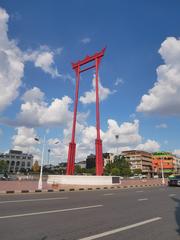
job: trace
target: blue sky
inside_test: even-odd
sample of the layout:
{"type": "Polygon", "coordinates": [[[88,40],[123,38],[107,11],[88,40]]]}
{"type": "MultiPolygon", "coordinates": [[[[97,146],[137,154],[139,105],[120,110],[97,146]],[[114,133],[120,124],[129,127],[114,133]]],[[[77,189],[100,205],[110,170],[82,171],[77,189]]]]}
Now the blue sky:
{"type": "MultiPolygon", "coordinates": [[[[28,2],[18,0],[14,1],[6,0],[0,0],[0,29],[4,34],[0,36],[0,82],[1,86],[0,109],[0,151],[6,151],[10,148],[15,148],[30,151],[38,158],[41,149],[33,141],[35,135],[42,137],[47,130],[47,144],[52,150],[51,157],[57,161],[66,160],[68,143],[70,139],[75,85],[74,81],[75,75],[71,67],[71,63],[92,54],[106,46],[105,55],[101,63],[99,75],[102,87],[100,108],[101,112],[101,121],[102,137],[104,145],[104,151],[112,151],[136,148],[150,151],[163,150],[180,153],[180,143],[179,138],[180,126],[179,122],[180,106],[179,94],[180,90],[180,42],[179,38],[180,32],[179,28],[180,20],[180,2],[175,0],[142,1],[144,0],[84,1],[32,0],[28,2]],[[119,142],[114,138],[115,133],[119,134],[119,142]],[[57,138],[59,142],[57,146],[53,144],[57,138]],[[9,67],[6,61],[13,63],[9,67]],[[10,91],[5,91],[9,87],[10,91]]],[[[79,113],[77,131],[77,159],[82,160],[89,153],[94,151],[95,127],[95,108],[92,83],[94,71],[82,74],[79,97],[85,96],[85,102],[80,101],[78,108],[79,113]]]]}

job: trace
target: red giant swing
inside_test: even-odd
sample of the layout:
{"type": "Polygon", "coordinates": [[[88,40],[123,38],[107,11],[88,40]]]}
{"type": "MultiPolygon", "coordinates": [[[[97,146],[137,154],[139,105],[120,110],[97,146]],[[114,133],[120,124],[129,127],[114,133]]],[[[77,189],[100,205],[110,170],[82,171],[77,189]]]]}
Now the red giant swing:
{"type": "Polygon", "coordinates": [[[87,56],[82,60],[75,62],[77,63],[72,63],[72,68],[74,69],[76,76],[76,88],[75,93],[74,112],[73,121],[71,142],[69,144],[68,157],[67,164],[66,175],[73,175],[74,173],[75,156],[76,150],[75,136],[76,124],[77,109],[78,103],[78,97],[79,89],[80,75],[81,73],[91,69],[95,67],[95,72],[96,80],[95,78],[96,88],[96,123],[97,137],[95,141],[96,157],[96,175],[100,176],[103,175],[103,162],[102,145],[102,141],[100,137],[100,123],[99,102],[99,96],[98,77],[99,65],[102,58],[104,56],[105,48],[101,50],[103,51],[98,52],[91,56],[87,56]],[[83,68],[81,67],[93,61],[93,65],[89,67],[87,67],[83,68]]]}

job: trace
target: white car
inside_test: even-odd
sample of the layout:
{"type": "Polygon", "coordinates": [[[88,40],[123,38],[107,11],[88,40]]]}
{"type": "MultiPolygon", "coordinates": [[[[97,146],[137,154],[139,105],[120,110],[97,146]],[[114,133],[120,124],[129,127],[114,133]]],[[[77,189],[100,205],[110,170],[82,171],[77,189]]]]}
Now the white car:
{"type": "Polygon", "coordinates": [[[154,179],[158,179],[160,177],[158,175],[154,175],[153,177],[154,179]]]}

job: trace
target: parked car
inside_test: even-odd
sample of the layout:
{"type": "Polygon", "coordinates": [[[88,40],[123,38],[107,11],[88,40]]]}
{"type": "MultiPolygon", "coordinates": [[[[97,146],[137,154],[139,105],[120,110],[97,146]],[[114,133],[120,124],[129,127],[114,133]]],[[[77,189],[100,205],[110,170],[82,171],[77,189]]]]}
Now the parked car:
{"type": "Polygon", "coordinates": [[[0,176],[0,180],[7,181],[5,180],[9,180],[7,175],[3,173],[1,173],[0,176]]]}
{"type": "Polygon", "coordinates": [[[135,177],[134,176],[130,176],[129,179],[135,179],[135,177]]]}
{"type": "Polygon", "coordinates": [[[169,179],[168,184],[170,186],[179,186],[180,188],[180,175],[175,175],[174,177],[169,179]]]}

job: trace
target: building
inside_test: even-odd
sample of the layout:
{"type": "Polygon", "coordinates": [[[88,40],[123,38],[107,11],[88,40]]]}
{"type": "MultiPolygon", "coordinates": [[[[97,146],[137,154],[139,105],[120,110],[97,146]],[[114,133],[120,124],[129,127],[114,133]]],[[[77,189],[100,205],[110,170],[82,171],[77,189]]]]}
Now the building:
{"type": "Polygon", "coordinates": [[[176,173],[180,173],[180,158],[176,156],[176,160],[175,169],[176,173]]]}
{"type": "Polygon", "coordinates": [[[7,162],[8,164],[8,172],[15,173],[21,171],[26,171],[31,169],[33,164],[33,155],[31,154],[23,153],[22,151],[14,150],[10,150],[9,153],[1,153],[0,156],[0,160],[3,160],[7,162]]]}
{"type": "MultiPolygon", "coordinates": [[[[87,156],[86,161],[86,167],[87,169],[91,169],[96,167],[96,156],[93,154],[91,154],[87,156]]],[[[106,164],[110,162],[111,164],[114,160],[114,158],[115,154],[113,153],[103,153],[103,158],[104,166],[105,168],[106,164]]]]}
{"type": "Polygon", "coordinates": [[[113,163],[114,161],[115,154],[113,153],[103,153],[104,165],[105,167],[107,164],[108,163],[113,163]]]}
{"type": "Polygon", "coordinates": [[[75,163],[76,166],[80,166],[82,168],[86,168],[86,161],[82,161],[75,163]]]}
{"type": "Polygon", "coordinates": [[[96,164],[96,156],[93,154],[91,154],[87,156],[86,161],[86,168],[89,169],[95,168],[96,164]]]}
{"type": "Polygon", "coordinates": [[[176,173],[179,168],[179,160],[176,156],[169,152],[155,152],[154,154],[153,152],[153,156],[152,165],[154,174],[160,175],[162,171],[162,167],[165,174],[165,175],[169,175],[173,173],[176,173]]]}
{"type": "Polygon", "coordinates": [[[134,172],[136,172],[133,170],[140,170],[142,173],[150,176],[152,173],[152,154],[144,151],[136,150],[129,150],[127,151],[122,151],[122,157],[123,155],[128,162],[129,160],[131,171],[134,172]]]}

